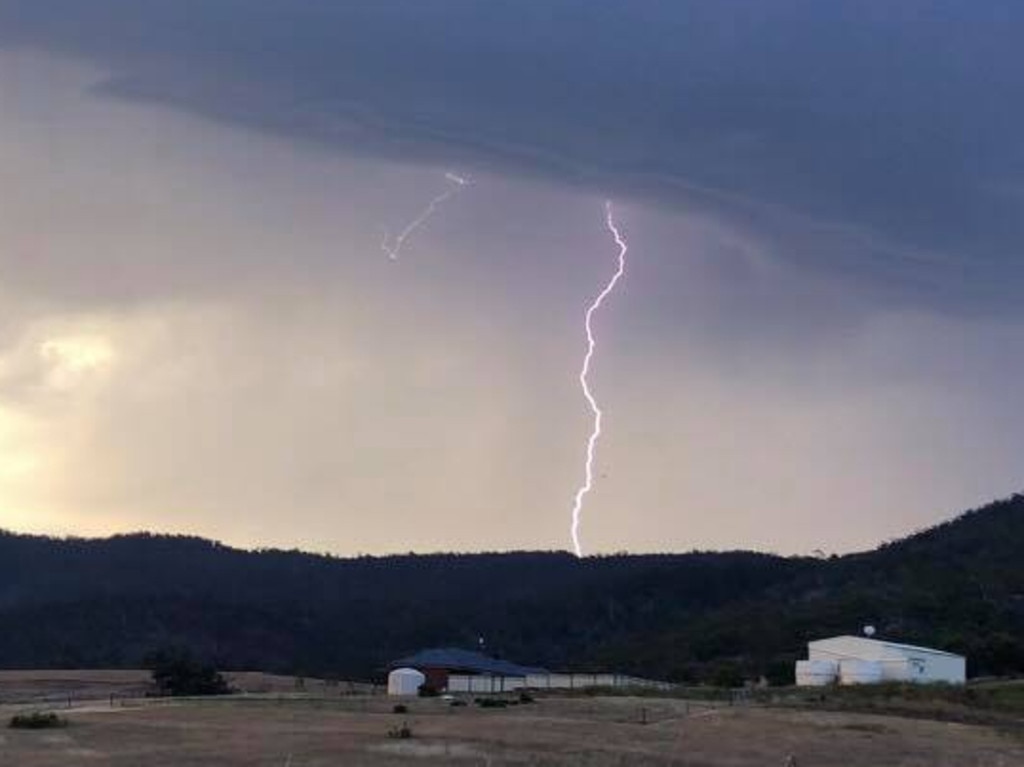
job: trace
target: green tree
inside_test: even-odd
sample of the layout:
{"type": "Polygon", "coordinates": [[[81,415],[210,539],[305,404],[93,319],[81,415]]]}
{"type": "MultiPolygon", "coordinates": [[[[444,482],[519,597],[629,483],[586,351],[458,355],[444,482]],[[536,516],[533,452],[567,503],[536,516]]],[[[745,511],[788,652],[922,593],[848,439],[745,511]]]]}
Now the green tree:
{"type": "Polygon", "coordinates": [[[173,648],[159,650],[149,656],[148,661],[154,683],[161,695],[176,696],[201,696],[229,694],[231,690],[225,679],[212,665],[198,660],[187,649],[173,648]]]}

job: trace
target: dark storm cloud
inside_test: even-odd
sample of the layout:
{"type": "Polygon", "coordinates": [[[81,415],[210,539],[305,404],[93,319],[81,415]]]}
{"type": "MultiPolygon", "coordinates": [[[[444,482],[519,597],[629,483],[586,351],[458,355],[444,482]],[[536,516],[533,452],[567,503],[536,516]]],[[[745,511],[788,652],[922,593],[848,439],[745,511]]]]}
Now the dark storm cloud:
{"type": "Polygon", "coordinates": [[[339,2],[331,0],[0,0],[0,40],[89,57],[114,72],[105,93],[172,104],[212,117],[314,140],[359,153],[541,172],[618,194],[633,194],[713,210],[755,230],[795,263],[841,270],[907,297],[958,307],[995,306],[1010,298],[1022,274],[1018,248],[1024,234],[1024,161],[1019,38],[1024,9],[1018,2],[779,0],[574,1],[522,2],[460,0],[339,2]]]}

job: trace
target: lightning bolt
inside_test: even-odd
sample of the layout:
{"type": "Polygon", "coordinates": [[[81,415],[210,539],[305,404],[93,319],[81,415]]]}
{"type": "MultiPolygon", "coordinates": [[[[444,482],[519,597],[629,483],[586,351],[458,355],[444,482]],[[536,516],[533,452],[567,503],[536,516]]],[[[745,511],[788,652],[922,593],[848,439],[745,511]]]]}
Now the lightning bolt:
{"type": "Polygon", "coordinates": [[[451,172],[447,172],[444,177],[449,186],[444,192],[433,198],[417,217],[413,219],[392,242],[389,232],[385,232],[381,247],[391,261],[397,261],[401,251],[407,239],[435,213],[438,207],[470,183],[469,179],[451,172]]]}
{"type": "Polygon", "coordinates": [[[591,364],[596,348],[596,341],[592,325],[593,316],[601,307],[608,296],[612,293],[625,271],[628,246],[615,222],[612,201],[607,201],[605,205],[606,216],[605,223],[619,249],[617,269],[610,280],[587,309],[585,315],[585,328],[587,340],[587,348],[579,378],[582,390],[594,418],[592,431],[587,443],[585,469],[585,481],[576,492],[572,513],[571,535],[575,553],[578,558],[583,556],[579,535],[582,508],[585,497],[593,487],[593,464],[597,443],[601,433],[603,413],[591,391],[588,380],[591,364]]]}

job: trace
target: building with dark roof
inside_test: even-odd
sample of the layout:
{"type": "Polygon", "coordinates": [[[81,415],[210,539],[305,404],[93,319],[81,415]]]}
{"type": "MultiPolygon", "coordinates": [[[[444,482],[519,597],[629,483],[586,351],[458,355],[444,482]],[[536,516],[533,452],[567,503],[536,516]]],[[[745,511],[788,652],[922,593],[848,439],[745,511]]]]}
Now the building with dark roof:
{"type": "Polygon", "coordinates": [[[436,690],[445,690],[448,685],[448,679],[451,674],[470,675],[487,675],[501,677],[525,677],[532,674],[547,674],[546,669],[523,666],[477,652],[456,648],[439,648],[423,650],[413,655],[393,661],[388,669],[409,668],[420,671],[426,678],[426,684],[436,690]]]}

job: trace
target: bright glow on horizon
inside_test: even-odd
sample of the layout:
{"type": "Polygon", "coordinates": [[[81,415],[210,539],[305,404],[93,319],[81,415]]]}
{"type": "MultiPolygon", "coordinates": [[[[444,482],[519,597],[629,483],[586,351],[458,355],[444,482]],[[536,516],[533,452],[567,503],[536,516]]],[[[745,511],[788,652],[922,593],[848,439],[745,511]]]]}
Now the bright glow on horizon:
{"type": "Polygon", "coordinates": [[[25,419],[0,406],[0,480],[6,480],[18,478],[34,471],[39,466],[39,460],[36,455],[25,450],[22,443],[26,426],[25,419]]]}
{"type": "Polygon", "coordinates": [[[619,248],[617,269],[610,280],[585,312],[585,328],[588,344],[579,378],[582,390],[594,417],[594,425],[587,444],[585,468],[585,481],[575,495],[572,516],[571,535],[576,557],[583,557],[583,552],[579,532],[583,502],[593,485],[593,464],[597,442],[601,434],[603,413],[591,391],[588,380],[591,362],[596,349],[596,341],[592,326],[593,317],[624,274],[628,247],[614,220],[612,202],[606,201],[606,225],[619,248]]]}
{"type": "Polygon", "coordinates": [[[0,479],[18,479],[34,473],[41,466],[41,461],[36,455],[29,453],[22,453],[24,454],[9,456],[4,456],[3,461],[0,465],[0,479]]]}
{"type": "Polygon", "coordinates": [[[24,483],[32,481],[34,475],[41,469],[42,460],[39,454],[27,444],[26,439],[30,425],[26,418],[0,406],[0,529],[24,530],[34,521],[38,522],[38,518],[20,508],[24,483]]]}
{"type": "Polygon", "coordinates": [[[70,336],[50,339],[39,345],[39,356],[53,367],[47,381],[54,389],[69,389],[85,376],[98,372],[108,367],[114,361],[114,352],[112,346],[105,338],[92,336],[70,336]]]}

